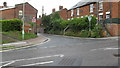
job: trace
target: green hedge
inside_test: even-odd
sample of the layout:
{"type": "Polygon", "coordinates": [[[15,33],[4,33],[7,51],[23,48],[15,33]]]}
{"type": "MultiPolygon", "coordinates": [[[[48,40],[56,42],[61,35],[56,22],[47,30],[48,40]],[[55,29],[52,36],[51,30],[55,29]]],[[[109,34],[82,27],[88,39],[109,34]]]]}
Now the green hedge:
{"type": "Polygon", "coordinates": [[[104,20],[104,23],[111,23],[112,20],[112,23],[120,24],[120,18],[114,18],[110,19],[111,18],[104,20]]]}
{"type": "Polygon", "coordinates": [[[11,20],[1,20],[0,23],[2,23],[2,30],[3,32],[14,31],[21,31],[22,27],[22,21],[18,19],[13,19],[11,20]]]}

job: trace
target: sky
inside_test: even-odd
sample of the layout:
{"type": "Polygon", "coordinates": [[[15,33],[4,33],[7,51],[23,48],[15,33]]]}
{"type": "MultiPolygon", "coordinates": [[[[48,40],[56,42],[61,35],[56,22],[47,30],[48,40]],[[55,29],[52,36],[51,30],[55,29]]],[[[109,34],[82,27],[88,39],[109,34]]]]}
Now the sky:
{"type": "Polygon", "coordinates": [[[80,1],[81,0],[0,0],[0,6],[4,5],[3,4],[3,2],[7,2],[7,5],[10,6],[14,6],[15,4],[19,4],[25,2],[23,1],[28,2],[34,7],[38,10],[38,16],[42,14],[42,6],[44,6],[44,13],[46,13],[48,15],[51,13],[53,8],[55,8],[57,12],[57,10],[58,10],[60,5],[64,7],[65,8],[69,9],[80,1]]]}

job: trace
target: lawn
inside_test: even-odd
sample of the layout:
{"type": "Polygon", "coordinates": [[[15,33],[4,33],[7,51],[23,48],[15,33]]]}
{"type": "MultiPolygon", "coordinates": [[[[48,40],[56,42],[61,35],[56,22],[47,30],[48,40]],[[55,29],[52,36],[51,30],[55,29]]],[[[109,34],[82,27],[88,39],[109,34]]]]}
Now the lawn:
{"type": "MultiPolygon", "coordinates": [[[[21,41],[22,39],[22,32],[20,31],[12,31],[8,32],[2,32],[2,43],[7,43],[21,41]]],[[[24,36],[24,40],[35,38],[38,36],[32,33],[25,33],[24,36]]]]}

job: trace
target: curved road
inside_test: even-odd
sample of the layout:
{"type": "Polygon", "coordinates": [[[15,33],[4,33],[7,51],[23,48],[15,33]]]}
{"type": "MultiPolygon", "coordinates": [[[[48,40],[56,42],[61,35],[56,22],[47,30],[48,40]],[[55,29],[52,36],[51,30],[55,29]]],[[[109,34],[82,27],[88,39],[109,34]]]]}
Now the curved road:
{"type": "Polygon", "coordinates": [[[117,66],[118,64],[118,57],[113,56],[113,54],[117,54],[118,52],[118,40],[116,39],[93,39],[77,38],[67,37],[56,35],[47,35],[47,34],[43,36],[50,38],[49,42],[43,43],[45,44],[40,44],[40,45],[24,49],[23,49],[12,51],[0,53],[2,54],[2,62],[1,62],[3,66],[3,67],[8,66],[117,66]]]}

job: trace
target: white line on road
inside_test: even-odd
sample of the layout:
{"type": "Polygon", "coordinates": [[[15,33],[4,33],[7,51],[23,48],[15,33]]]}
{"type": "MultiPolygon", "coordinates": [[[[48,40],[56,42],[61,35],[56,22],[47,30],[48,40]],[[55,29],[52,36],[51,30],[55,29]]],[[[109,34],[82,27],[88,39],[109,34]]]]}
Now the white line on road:
{"type": "Polygon", "coordinates": [[[1,68],[5,66],[7,66],[11,64],[15,63],[15,61],[12,61],[8,63],[1,66],[0,67],[1,68]]]}
{"type": "Polygon", "coordinates": [[[55,61],[46,61],[48,62],[43,62],[31,64],[23,65],[20,66],[31,66],[43,64],[53,63],[55,61]]]}
{"type": "Polygon", "coordinates": [[[106,48],[101,48],[89,50],[91,51],[102,50],[116,50],[120,49],[120,48],[113,48],[110,47],[106,48]]]}
{"type": "Polygon", "coordinates": [[[45,58],[58,57],[64,57],[64,55],[62,54],[57,54],[59,55],[54,55],[48,56],[38,57],[25,59],[21,59],[8,61],[0,62],[1,63],[5,63],[14,61],[14,62],[27,60],[32,60],[45,58]]]}

